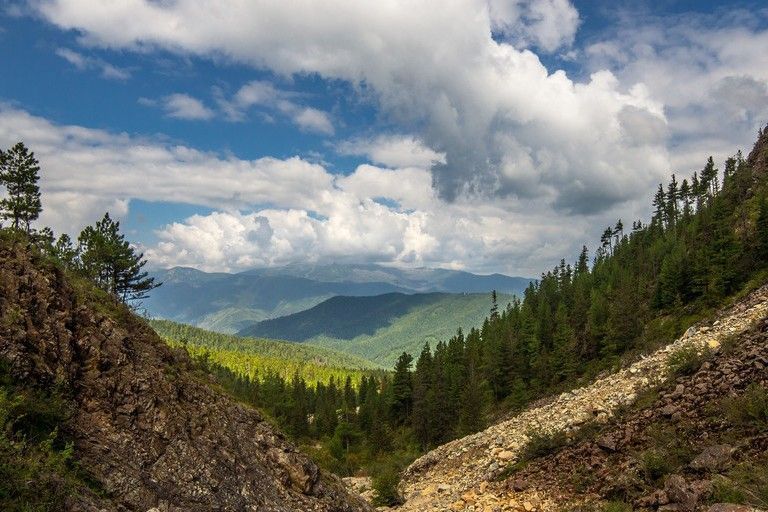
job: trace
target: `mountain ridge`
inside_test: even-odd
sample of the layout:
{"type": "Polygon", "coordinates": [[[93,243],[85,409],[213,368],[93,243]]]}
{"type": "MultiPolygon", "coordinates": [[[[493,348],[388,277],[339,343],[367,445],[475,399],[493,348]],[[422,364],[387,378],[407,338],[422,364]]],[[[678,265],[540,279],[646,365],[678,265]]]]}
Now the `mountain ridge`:
{"type": "Polygon", "coordinates": [[[209,273],[188,267],[177,267],[156,271],[151,275],[164,284],[153,292],[144,305],[150,316],[186,323],[210,330],[231,334],[238,332],[254,322],[276,318],[307,310],[334,296],[375,296],[390,293],[489,293],[493,290],[520,295],[532,280],[495,274],[484,276],[443,269],[426,269],[404,270],[370,264],[350,265],[321,265],[295,264],[291,266],[249,270],[233,274],[217,272],[209,273]]]}

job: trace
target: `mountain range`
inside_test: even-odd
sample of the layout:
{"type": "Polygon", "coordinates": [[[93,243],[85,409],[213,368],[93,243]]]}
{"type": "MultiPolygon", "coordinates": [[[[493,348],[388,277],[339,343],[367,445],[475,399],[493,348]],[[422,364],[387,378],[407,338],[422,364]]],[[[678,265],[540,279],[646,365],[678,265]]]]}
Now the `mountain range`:
{"type": "Polygon", "coordinates": [[[182,322],[218,332],[235,333],[263,320],[273,319],[309,309],[332,297],[341,296],[356,297],[375,296],[393,293],[407,294],[428,293],[489,293],[494,289],[500,293],[520,295],[532,279],[499,274],[479,275],[456,270],[422,268],[412,269],[401,269],[372,264],[326,265],[295,264],[283,267],[255,269],[237,273],[209,273],[190,268],[180,267],[156,271],[151,275],[164,284],[155,290],[144,306],[150,316],[182,322]]]}

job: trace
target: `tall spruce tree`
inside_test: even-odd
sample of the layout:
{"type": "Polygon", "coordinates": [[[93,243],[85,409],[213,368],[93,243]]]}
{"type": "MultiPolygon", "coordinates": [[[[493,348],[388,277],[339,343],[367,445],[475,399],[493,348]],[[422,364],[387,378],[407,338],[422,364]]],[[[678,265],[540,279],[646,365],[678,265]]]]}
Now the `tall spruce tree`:
{"type": "Polygon", "coordinates": [[[11,220],[11,224],[14,229],[23,229],[29,234],[31,230],[31,223],[38,218],[42,209],[38,184],[39,178],[39,163],[23,143],[19,142],[6,151],[0,151],[0,183],[7,188],[7,197],[0,200],[0,219],[11,220]]]}
{"type": "Polygon", "coordinates": [[[140,300],[147,297],[148,292],[160,285],[142,269],[146,263],[142,253],[137,254],[120,232],[119,222],[112,220],[107,212],[104,217],[93,226],[86,227],[78,237],[80,260],[80,265],[83,272],[90,277],[102,288],[124,302],[140,300]]]}

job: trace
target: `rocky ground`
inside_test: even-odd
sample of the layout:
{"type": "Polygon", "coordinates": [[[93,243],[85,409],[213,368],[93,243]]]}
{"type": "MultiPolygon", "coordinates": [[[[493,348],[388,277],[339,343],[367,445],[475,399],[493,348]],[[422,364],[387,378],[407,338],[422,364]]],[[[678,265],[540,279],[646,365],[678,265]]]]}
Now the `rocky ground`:
{"type": "Polygon", "coordinates": [[[336,477],[324,474],[255,411],[213,390],[208,377],[194,370],[184,351],[171,351],[143,321],[85,282],[72,281],[23,243],[0,243],[0,356],[8,362],[13,376],[26,384],[61,389],[72,402],[72,415],[63,427],[74,442],[74,456],[97,490],[73,496],[63,509],[88,511],[107,510],[168,512],[197,511],[369,511],[369,506],[358,496],[350,494],[336,477]]]}
{"type": "MultiPolygon", "coordinates": [[[[641,429],[660,422],[674,423],[686,418],[690,419],[716,398],[736,391],[748,381],[761,381],[768,373],[768,352],[764,331],[753,331],[768,315],[768,287],[763,287],[720,315],[710,324],[692,328],[672,344],[633,364],[588,386],[559,396],[547,404],[531,408],[516,416],[476,434],[446,444],[416,460],[404,473],[400,488],[406,501],[399,511],[461,510],[484,511],[520,510],[560,510],[570,502],[613,499],[629,500],[631,506],[672,510],[688,510],[691,495],[698,495],[696,507],[707,492],[707,480],[694,478],[689,474],[666,475],[657,494],[647,497],[618,492],[615,496],[608,492],[610,486],[621,485],[618,479],[635,474],[637,468],[635,443],[652,435],[641,429]],[[710,351],[716,355],[694,376],[678,382],[635,415],[625,419],[626,409],[638,400],[647,402],[650,391],[669,383],[670,362],[679,360],[682,353],[700,353],[710,351]],[[563,458],[539,459],[517,472],[512,471],[533,436],[548,436],[561,433],[571,444],[561,452],[563,458]],[[592,440],[574,444],[582,432],[602,431],[615,424],[600,442],[592,440]],[[740,347],[735,356],[726,356],[720,348],[723,343],[740,347]]],[[[690,422],[692,430],[703,429],[690,448],[690,452],[712,448],[707,438],[712,426],[690,422]]],[[[765,450],[765,439],[758,436],[744,450],[765,450]]],[[[737,449],[733,445],[717,448],[723,452],[737,449]]],[[[669,436],[662,428],[657,437],[669,436]]]]}

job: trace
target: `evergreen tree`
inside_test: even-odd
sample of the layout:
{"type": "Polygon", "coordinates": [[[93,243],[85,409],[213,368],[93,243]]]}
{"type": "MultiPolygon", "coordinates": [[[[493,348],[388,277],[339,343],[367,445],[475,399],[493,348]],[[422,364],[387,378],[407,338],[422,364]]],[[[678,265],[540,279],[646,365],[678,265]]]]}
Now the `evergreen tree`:
{"type": "Polygon", "coordinates": [[[158,286],[143,268],[146,263],[142,253],[137,254],[120,232],[119,223],[111,219],[107,212],[103,218],[94,225],[86,227],[81,233],[78,239],[81,269],[101,287],[124,302],[143,299],[147,297],[147,293],[158,286]]]}
{"type": "Polygon", "coordinates": [[[42,211],[39,188],[37,184],[39,180],[39,163],[23,143],[19,142],[7,151],[0,151],[0,183],[7,188],[7,197],[0,200],[0,219],[11,220],[11,226],[15,229],[23,229],[29,234],[31,230],[31,222],[37,219],[42,211]]]}
{"type": "Polygon", "coordinates": [[[395,366],[395,370],[392,383],[392,402],[391,406],[392,416],[396,423],[402,424],[410,418],[412,407],[413,392],[411,367],[413,359],[411,355],[405,352],[399,357],[395,366]]]}

